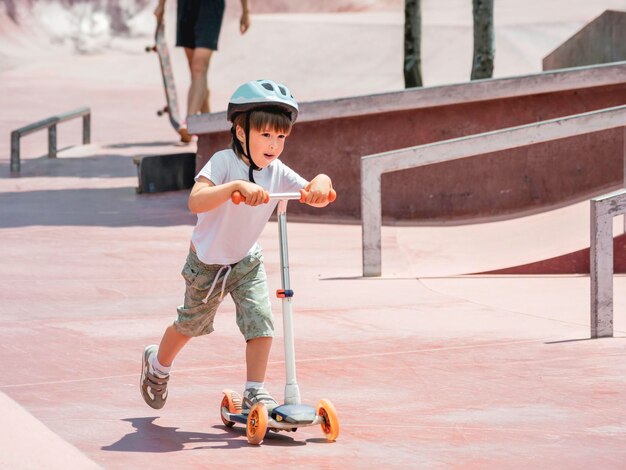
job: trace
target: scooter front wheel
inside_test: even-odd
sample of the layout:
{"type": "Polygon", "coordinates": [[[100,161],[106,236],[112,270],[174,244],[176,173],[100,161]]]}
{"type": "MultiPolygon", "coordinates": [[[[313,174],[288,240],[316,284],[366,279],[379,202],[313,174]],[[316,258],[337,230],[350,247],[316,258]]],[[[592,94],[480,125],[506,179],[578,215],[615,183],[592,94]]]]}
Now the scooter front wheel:
{"type": "Polygon", "coordinates": [[[246,430],[247,437],[249,444],[258,445],[263,441],[268,429],[268,411],[264,404],[260,403],[256,403],[250,410],[247,421],[246,430]]]}
{"type": "Polygon", "coordinates": [[[318,404],[317,409],[317,415],[322,418],[321,428],[327,440],[331,441],[335,441],[339,434],[339,422],[336,411],[332,403],[326,399],[321,399],[318,404]]]}

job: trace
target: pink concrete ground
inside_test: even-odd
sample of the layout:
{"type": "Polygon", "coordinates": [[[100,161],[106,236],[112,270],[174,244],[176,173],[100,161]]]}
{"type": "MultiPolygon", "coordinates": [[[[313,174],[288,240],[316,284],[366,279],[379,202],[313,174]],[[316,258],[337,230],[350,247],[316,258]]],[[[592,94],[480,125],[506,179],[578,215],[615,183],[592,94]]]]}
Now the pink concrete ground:
{"type": "MultiPolygon", "coordinates": [[[[271,435],[260,449],[248,446],[242,428],[225,429],[217,413],[222,387],[241,389],[244,377],[242,340],[234,322],[234,306],[229,299],[223,304],[213,336],[192,341],[177,359],[167,406],[158,412],[146,406],[138,393],[139,364],[142,347],[159,339],[163,329],[172,321],[183,291],[181,271],[193,219],[185,210],[186,192],[136,196],[134,168],[130,154],[146,149],[91,147],[63,152],[58,160],[30,159],[20,178],[0,178],[0,299],[0,349],[4,367],[0,389],[65,441],[105,468],[153,467],[160,468],[238,467],[242,465],[365,468],[527,468],[534,465],[550,468],[622,468],[626,463],[626,365],[622,359],[626,342],[626,277],[616,277],[616,338],[588,341],[589,281],[587,277],[428,277],[409,274],[420,258],[406,256],[411,238],[407,227],[385,227],[384,278],[360,279],[360,226],[291,223],[289,240],[295,299],[298,372],[304,401],[314,404],[322,397],[333,400],[341,420],[341,434],[336,443],[326,444],[319,428],[304,428],[293,434],[271,435]]],[[[271,288],[279,286],[276,223],[270,223],[262,236],[271,288]]],[[[284,366],[280,325],[267,379],[270,390],[281,398],[284,366]]],[[[34,456],[4,442],[1,454],[29,463],[34,456]]],[[[64,448],[52,441],[38,450],[63,460],[64,448]]],[[[281,320],[279,304],[274,300],[278,326],[281,320]]],[[[422,228],[413,227],[415,240],[422,228]]]]}
{"type": "MultiPolygon", "coordinates": [[[[325,468],[620,468],[626,467],[626,362],[626,277],[615,277],[616,338],[591,341],[589,337],[589,278],[582,276],[460,276],[456,274],[510,266],[582,248],[587,236],[588,209],[582,205],[514,221],[463,227],[384,227],[383,278],[361,279],[360,226],[290,223],[289,230],[296,317],[298,376],[305,403],[328,397],[337,407],[342,428],[338,441],[327,445],[317,427],[269,437],[261,448],[248,447],[242,428],[224,429],[217,413],[222,388],[242,389],[243,351],[230,299],[224,302],[213,336],[193,341],[179,356],[171,383],[171,396],[165,409],[154,411],[143,403],[138,391],[140,353],[145,345],[157,341],[174,316],[183,292],[182,267],[194,218],[185,209],[185,192],[137,196],[133,155],[189,150],[176,145],[166,122],[149,116],[163,103],[157,64],[143,54],[144,38],[115,42],[105,53],[79,56],[50,48],[48,39],[13,31],[1,45],[0,103],[0,221],[0,351],[0,406],[4,424],[0,433],[0,468],[87,468],[91,462],[107,468],[239,468],[243,466],[325,468]],[[24,138],[22,177],[8,177],[9,130],[83,104],[94,107],[94,145],[62,151],[58,160],[45,159],[45,133],[24,138]]],[[[222,109],[231,83],[249,75],[281,73],[305,100],[401,88],[400,61],[401,15],[375,16],[366,13],[338,17],[258,15],[249,36],[235,39],[233,23],[225,32],[224,48],[213,63],[214,109],[222,109]],[[250,53],[250,45],[287,28],[298,40],[286,45],[286,64],[250,53]],[[345,56],[336,55],[336,44],[346,44],[345,56]],[[354,38],[368,30],[369,42],[354,38]],[[367,76],[375,61],[379,73],[367,76]],[[354,76],[369,77],[356,85],[354,76]],[[319,45],[309,37],[328,39],[319,45]]],[[[551,2],[550,10],[507,2],[499,10],[499,74],[537,72],[542,56],[607,7],[624,5],[614,0],[601,2],[551,2]]],[[[429,13],[428,35],[446,34],[444,55],[431,40],[424,60],[428,84],[458,81],[467,75],[468,2],[448,0],[429,13]]],[[[270,390],[280,398],[284,381],[280,306],[274,299],[278,331],[267,380],[270,390]]],[[[271,288],[279,285],[276,224],[271,222],[262,236],[271,288]]],[[[61,147],[78,143],[78,122],[59,126],[61,147]]],[[[180,56],[176,60],[180,77],[185,67],[180,56]]]]}

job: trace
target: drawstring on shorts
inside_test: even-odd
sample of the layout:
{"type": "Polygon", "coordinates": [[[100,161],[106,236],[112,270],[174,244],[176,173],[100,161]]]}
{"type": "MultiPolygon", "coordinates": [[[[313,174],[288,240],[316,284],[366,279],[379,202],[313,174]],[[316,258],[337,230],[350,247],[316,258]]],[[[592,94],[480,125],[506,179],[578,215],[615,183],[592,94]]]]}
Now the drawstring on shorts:
{"type": "Polygon", "coordinates": [[[215,277],[207,295],[202,301],[202,302],[206,304],[213,291],[220,276],[223,270],[226,269],[226,271],[223,279],[222,284],[221,290],[219,298],[219,302],[222,302],[224,294],[225,287],[227,279],[232,269],[232,265],[223,265],[218,271],[215,277]]]}

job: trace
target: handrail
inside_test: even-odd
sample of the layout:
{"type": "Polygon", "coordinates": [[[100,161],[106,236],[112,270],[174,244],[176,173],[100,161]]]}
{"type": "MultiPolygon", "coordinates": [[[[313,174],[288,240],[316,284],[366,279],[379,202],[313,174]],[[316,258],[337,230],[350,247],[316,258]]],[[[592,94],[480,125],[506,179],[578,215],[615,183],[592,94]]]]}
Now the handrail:
{"type": "Polygon", "coordinates": [[[614,258],[613,247],[613,217],[626,214],[626,189],[617,191],[595,198],[591,200],[590,221],[591,234],[590,253],[591,303],[591,338],[613,337],[613,304],[614,300],[613,291],[614,258]]]}
{"type": "Polygon", "coordinates": [[[21,168],[20,157],[20,138],[42,129],[48,129],[48,158],[56,158],[57,154],[57,136],[56,125],[63,122],[79,117],[83,118],[82,140],[84,144],[89,144],[91,139],[91,111],[89,107],[82,107],[75,110],[53,116],[19,128],[11,132],[11,152],[10,171],[13,173],[19,173],[21,168]]]}
{"type": "Polygon", "coordinates": [[[380,276],[382,271],[381,254],[381,229],[382,221],[381,176],[385,173],[455,160],[584,134],[626,126],[626,106],[621,106],[569,116],[443,141],[361,157],[361,195],[363,276],[380,276]]]}

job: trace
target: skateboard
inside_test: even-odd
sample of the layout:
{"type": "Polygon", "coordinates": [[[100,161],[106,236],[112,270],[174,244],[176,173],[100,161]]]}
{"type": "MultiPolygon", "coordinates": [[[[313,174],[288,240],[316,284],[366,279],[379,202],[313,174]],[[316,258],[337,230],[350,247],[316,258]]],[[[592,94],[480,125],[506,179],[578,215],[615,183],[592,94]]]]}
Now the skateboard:
{"type": "Polygon", "coordinates": [[[165,37],[164,22],[158,22],[155,33],[155,45],[146,47],[146,52],[156,52],[158,56],[161,70],[167,105],[157,111],[157,115],[161,116],[167,114],[172,127],[179,133],[183,142],[191,142],[191,137],[185,128],[181,128],[176,90],[172,66],[170,56],[165,37]]]}

